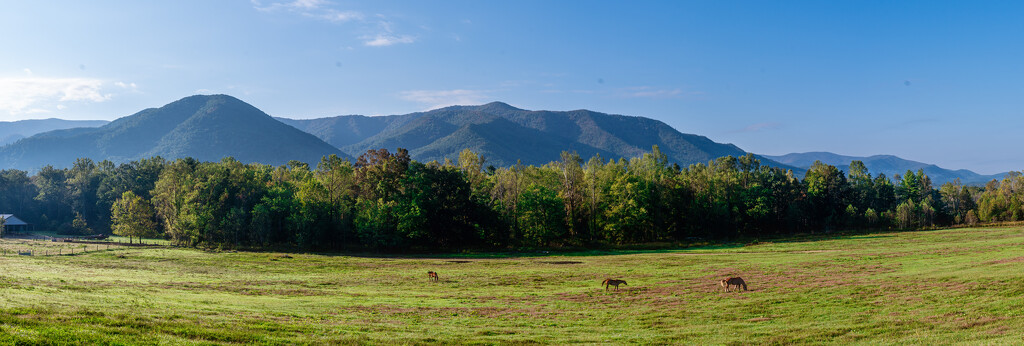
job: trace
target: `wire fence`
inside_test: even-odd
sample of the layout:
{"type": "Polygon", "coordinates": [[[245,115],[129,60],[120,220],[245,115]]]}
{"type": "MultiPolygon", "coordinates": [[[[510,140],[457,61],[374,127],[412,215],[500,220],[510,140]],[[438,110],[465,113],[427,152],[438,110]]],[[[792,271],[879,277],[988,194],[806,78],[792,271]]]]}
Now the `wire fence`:
{"type": "Polygon", "coordinates": [[[153,241],[138,240],[128,243],[120,239],[102,240],[86,240],[71,238],[59,238],[44,236],[33,236],[31,237],[10,237],[0,238],[0,256],[56,256],[75,255],[92,252],[141,247],[159,247],[163,245],[153,241]]]}

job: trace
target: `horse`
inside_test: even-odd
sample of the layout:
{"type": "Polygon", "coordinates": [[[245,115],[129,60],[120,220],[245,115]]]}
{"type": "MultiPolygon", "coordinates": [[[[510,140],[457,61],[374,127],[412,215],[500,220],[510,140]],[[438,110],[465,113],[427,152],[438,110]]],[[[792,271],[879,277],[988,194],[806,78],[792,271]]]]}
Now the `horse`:
{"type": "Polygon", "coordinates": [[[732,286],[736,286],[736,289],[739,290],[741,286],[744,291],[747,290],[747,286],[743,279],[739,277],[734,277],[732,278],[724,279],[720,281],[720,285],[725,288],[726,292],[729,292],[732,286]]]}
{"type": "Polygon", "coordinates": [[[437,273],[433,271],[428,271],[428,279],[435,282],[439,280],[439,278],[437,273]]]}
{"type": "Polygon", "coordinates": [[[629,286],[628,285],[626,281],[622,280],[614,279],[609,279],[611,278],[604,280],[601,284],[605,286],[607,292],[609,286],[614,286],[616,290],[618,290],[620,284],[629,286]]]}

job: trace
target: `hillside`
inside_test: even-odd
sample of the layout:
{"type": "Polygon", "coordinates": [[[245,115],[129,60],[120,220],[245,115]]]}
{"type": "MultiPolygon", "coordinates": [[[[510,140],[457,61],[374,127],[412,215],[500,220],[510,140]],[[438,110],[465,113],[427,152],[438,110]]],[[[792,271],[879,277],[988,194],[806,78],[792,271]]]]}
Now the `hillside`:
{"type": "Polygon", "coordinates": [[[541,165],[558,159],[563,150],[576,151],[585,159],[597,154],[605,158],[634,157],[650,151],[653,145],[658,145],[671,161],[684,166],[695,163],[703,163],[725,155],[741,156],[747,153],[734,145],[717,143],[703,136],[682,133],[659,121],[641,117],[607,114],[585,110],[565,111],[533,111],[520,109],[498,101],[480,106],[454,106],[418,113],[377,117],[345,116],[307,120],[279,119],[311,133],[353,156],[357,156],[369,149],[382,148],[407,148],[415,159],[421,161],[456,159],[460,151],[469,148],[485,156],[488,164],[499,166],[510,165],[521,159],[524,164],[541,165]]]}
{"type": "Polygon", "coordinates": [[[8,122],[0,122],[0,146],[16,142],[16,141],[39,133],[56,130],[84,127],[98,127],[107,124],[109,121],[97,120],[67,120],[52,118],[48,119],[40,119],[24,120],[8,122]]]}
{"type": "Polygon", "coordinates": [[[903,159],[893,155],[877,155],[866,157],[847,156],[826,152],[809,152],[805,153],[794,153],[778,156],[763,155],[772,160],[782,163],[806,169],[816,161],[835,166],[847,173],[851,161],[858,160],[863,162],[873,176],[883,173],[890,178],[897,174],[903,175],[909,170],[915,172],[922,169],[931,179],[936,186],[952,181],[958,178],[965,184],[979,185],[995,179],[1002,179],[1006,173],[990,175],[983,175],[965,169],[955,170],[946,169],[930,164],[903,159]]]}
{"type": "Polygon", "coordinates": [[[37,169],[48,164],[60,167],[69,166],[79,157],[120,162],[155,156],[171,159],[186,157],[192,157],[202,161],[218,161],[229,155],[242,162],[256,162],[275,165],[284,164],[291,160],[304,161],[315,165],[322,156],[333,154],[348,158],[344,153],[311,135],[279,122],[253,106],[228,95],[198,95],[181,99],[159,108],[147,109],[97,128],[82,128],[44,132],[4,147],[0,148],[0,168],[37,169]]]}
{"type": "Polygon", "coordinates": [[[350,115],[315,119],[300,119],[274,118],[279,121],[311,134],[336,147],[340,147],[357,143],[381,132],[391,127],[399,126],[414,118],[415,114],[382,117],[376,116],[350,115]]]}

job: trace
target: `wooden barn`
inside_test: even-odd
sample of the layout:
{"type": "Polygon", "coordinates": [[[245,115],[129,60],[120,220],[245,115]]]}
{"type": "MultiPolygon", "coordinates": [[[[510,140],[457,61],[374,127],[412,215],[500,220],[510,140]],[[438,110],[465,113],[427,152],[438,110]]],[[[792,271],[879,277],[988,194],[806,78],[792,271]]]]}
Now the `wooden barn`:
{"type": "Polygon", "coordinates": [[[31,225],[25,222],[12,214],[0,214],[0,219],[4,219],[3,220],[4,233],[12,232],[16,233],[29,231],[31,225]]]}

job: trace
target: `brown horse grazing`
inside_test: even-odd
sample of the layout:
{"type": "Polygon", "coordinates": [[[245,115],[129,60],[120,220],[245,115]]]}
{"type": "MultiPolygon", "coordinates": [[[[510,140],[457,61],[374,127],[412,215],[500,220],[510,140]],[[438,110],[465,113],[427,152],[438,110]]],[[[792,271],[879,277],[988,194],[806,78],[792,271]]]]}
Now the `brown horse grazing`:
{"type": "Polygon", "coordinates": [[[428,271],[428,279],[435,282],[439,280],[439,278],[437,273],[433,271],[428,271]]]}
{"type": "Polygon", "coordinates": [[[610,278],[605,280],[601,284],[605,286],[607,292],[609,286],[614,286],[616,290],[618,290],[620,284],[622,285],[626,285],[628,286],[627,282],[623,280],[611,279],[610,278]]]}
{"type": "Polygon", "coordinates": [[[747,286],[743,279],[739,277],[730,278],[721,280],[720,285],[725,288],[726,292],[729,292],[731,287],[735,286],[738,291],[742,285],[743,291],[747,290],[747,286]]]}

